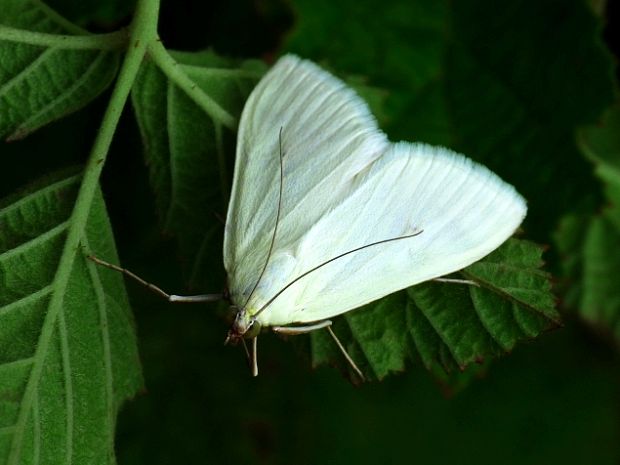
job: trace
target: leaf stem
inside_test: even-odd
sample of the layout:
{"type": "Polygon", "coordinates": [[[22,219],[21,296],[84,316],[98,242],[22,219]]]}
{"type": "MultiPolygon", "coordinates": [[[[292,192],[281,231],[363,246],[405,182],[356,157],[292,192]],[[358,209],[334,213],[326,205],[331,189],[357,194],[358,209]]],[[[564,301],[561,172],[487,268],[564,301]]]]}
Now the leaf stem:
{"type": "Polygon", "coordinates": [[[181,89],[202,109],[214,119],[230,129],[235,130],[238,124],[237,119],[228,112],[202,90],[185,72],[182,65],[173,58],[159,41],[154,41],[149,46],[149,53],[152,59],[166,76],[181,89]]]}
{"type": "Polygon", "coordinates": [[[7,464],[16,465],[20,463],[21,451],[29,416],[36,402],[37,392],[48,350],[53,344],[53,339],[63,307],[65,294],[68,287],[74,264],[87,223],[94,197],[97,191],[100,175],[122,112],[146,52],[149,43],[157,39],[157,24],[159,8],[159,0],[138,0],[135,15],[129,30],[130,34],[129,46],[101,125],[95,140],[85,169],[81,186],[69,221],[70,225],[56,274],[52,284],[54,291],[50,300],[35,354],[33,367],[22,400],[7,464]]]}
{"type": "Polygon", "coordinates": [[[76,35],[54,34],[41,32],[31,31],[0,25],[0,40],[20,43],[38,46],[78,50],[83,49],[112,50],[121,49],[126,43],[128,39],[128,31],[123,29],[110,33],[103,34],[81,35],[76,35]]]}

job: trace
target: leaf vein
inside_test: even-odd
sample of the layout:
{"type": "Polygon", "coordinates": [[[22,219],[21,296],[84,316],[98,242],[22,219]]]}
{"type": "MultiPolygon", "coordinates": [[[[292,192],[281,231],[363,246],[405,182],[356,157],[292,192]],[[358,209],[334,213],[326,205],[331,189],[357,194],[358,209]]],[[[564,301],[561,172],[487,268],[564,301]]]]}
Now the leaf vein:
{"type": "MultiPolygon", "coordinates": [[[[453,349],[446,339],[443,333],[440,331],[438,329],[432,320],[421,307],[416,304],[413,309],[413,311],[418,310],[427,321],[433,329],[447,349],[449,350],[450,354],[457,365],[461,366],[460,362],[457,358],[453,349]]],[[[415,304],[415,300],[413,303],[415,304]]]]}
{"type": "Polygon", "coordinates": [[[39,408],[39,396],[37,392],[33,400],[32,410],[33,426],[34,430],[33,441],[33,461],[34,465],[38,465],[40,463],[41,435],[40,411],[39,408]]]}
{"type": "Polygon", "coordinates": [[[470,300],[475,313],[482,327],[489,336],[491,338],[491,342],[504,350],[506,350],[505,346],[500,339],[496,336],[494,330],[493,332],[487,324],[486,320],[481,314],[475,299],[474,300],[473,294],[477,290],[469,285],[468,291],[470,300]]]}
{"type": "Polygon", "coordinates": [[[22,365],[31,365],[34,361],[34,357],[25,357],[27,358],[23,358],[4,363],[0,366],[0,370],[13,367],[18,367],[22,365]]]}
{"type": "Polygon", "coordinates": [[[52,47],[45,50],[41,53],[34,59],[24,68],[16,74],[3,84],[0,88],[0,99],[4,97],[12,88],[28,77],[29,73],[34,70],[41,65],[45,63],[47,56],[57,51],[58,50],[52,47]]]}
{"type": "Polygon", "coordinates": [[[79,174],[61,180],[29,194],[21,198],[17,201],[0,210],[0,220],[9,215],[14,211],[22,207],[23,205],[36,200],[41,197],[46,195],[51,192],[55,191],[59,191],[73,184],[78,183],[83,175],[79,174]]]}
{"type": "Polygon", "coordinates": [[[52,285],[48,285],[22,298],[0,308],[0,316],[9,313],[15,309],[24,306],[32,304],[38,300],[51,294],[53,288],[52,285]]]}
{"type": "Polygon", "coordinates": [[[174,129],[175,125],[171,123],[174,121],[173,109],[174,101],[174,86],[170,80],[167,80],[166,97],[166,116],[168,153],[170,153],[169,161],[170,191],[170,202],[167,209],[164,222],[164,227],[167,231],[170,227],[170,224],[172,220],[172,214],[174,207],[178,202],[177,198],[178,178],[178,168],[175,162],[178,157],[174,156],[173,144],[172,142],[174,129]]]}
{"type": "Polygon", "coordinates": [[[15,432],[16,426],[12,425],[11,426],[7,426],[0,428],[0,437],[2,436],[9,435],[13,434],[15,432]]]}
{"type": "Polygon", "coordinates": [[[74,398],[69,344],[65,316],[64,308],[60,308],[57,320],[60,342],[62,365],[62,369],[64,376],[65,395],[66,417],[66,463],[68,465],[72,464],[73,446],[74,414],[74,398]]]}
{"type": "Polygon", "coordinates": [[[483,287],[492,291],[502,296],[508,300],[515,302],[532,312],[542,315],[549,320],[557,324],[561,324],[560,323],[559,319],[553,318],[549,315],[543,310],[539,309],[517,297],[514,296],[504,290],[504,289],[497,286],[490,282],[468,273],[464,270],[461,271],[470,279],[474,279],[478,281],[483,287]]]}
{"type": "Polygon", "coordinates": [[[0,263],[11,258],[16,255],[19,255],[24,253],[35,247],[53,239],[65,232],[69,225],[69,220],[61,223],[42,234],[34,238],[0,254],[0,263]]]}
{"type": "MultiPolygon", "coordinates": [[[[104,367],[106,375],[105,380],[106,403],[107,417],[111,433],[109,435],[109,446],[113,451],[114,429],[115,425],[114,418],[114,380],[112,366],[111,346],[108,319],[108,311],[106,297],[106,293],[101,279],[99,267],[95,263],[90,260],[86,260],[89,276],[95,292],[97,306],[99,310],[99,314],[104,357],[104,367]]],[[[91,250],[87,238],[84,236],[83,243],[87,250],[91,250]]]]}
{"type": "Polygon", "coordinates": [[[27,119],[21,123],[19,127],[13,133],[22,131],[29,126],[30,123],[35,120],[41,115],[47,112],[61,102],[70,98],[74,92],[88,80],[95,71],[102,60],[109,53],[104,51],[100,51],[97,56],[89,65],[82,75],[67,89],[58,95],[44,106],[34,113],[27,119]]]}

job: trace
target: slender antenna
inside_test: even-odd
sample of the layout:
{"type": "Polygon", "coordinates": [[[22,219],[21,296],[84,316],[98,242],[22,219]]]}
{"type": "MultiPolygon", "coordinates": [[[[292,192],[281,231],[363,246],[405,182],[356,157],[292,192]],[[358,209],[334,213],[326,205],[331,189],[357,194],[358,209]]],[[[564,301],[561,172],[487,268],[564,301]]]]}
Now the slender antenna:
{"type": "Polygon", "coordinates": [[[279,291],[253,315],[255,317],[263,311],[280,295],[291,286],[309,274],[334,261],[352,253],[359,251],[363,249],[393,241],[411,238],[417,236],[423,232],[423,230],[421,230],[412,234],[386,239],[355,248],[330,259],[303,273],[285,286],[279,291]]]}
{"type": "Polygon", "coordinates": [[[281,211],[283,187],[283,165],[282,142],[282,133],[283,127],[280,127],[279,136],[279,151],[280,173],[279,195],[275,225],[268,253],[268,255],[262,270],[243,307],[245,308],[256,290],[267,268],[273,249],[275,242],[281,211]]]}

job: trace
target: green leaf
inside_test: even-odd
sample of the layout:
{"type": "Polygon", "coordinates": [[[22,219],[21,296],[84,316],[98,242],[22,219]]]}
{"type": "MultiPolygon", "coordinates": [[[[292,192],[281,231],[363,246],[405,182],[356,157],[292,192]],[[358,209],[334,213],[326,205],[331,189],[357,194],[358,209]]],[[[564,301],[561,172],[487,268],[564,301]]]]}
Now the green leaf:
{"type": "Polygon", "coordinates": [[[620,230],[607,215],[601,215],[593,220],[590,225],[583,246],[583,291],[579,309],[581,316],[596,327],[614,338],[617,344],[620,344],[620,295],[618,291],[618,276],[620,276],[620,255],[617,250],[620,243],[620,230]]]}
{"type": "Polygon", "coordinates": [[[0,20],[0,54],[2,61],[0,72],[0,136],[12,140],[24,137],[31,132],[84,106],[96,97],[109,85],[116,74],[120,54],[112,49],[118,46],[123,38],[120,33],[97,36],[92,35],[70,23],[39,1],[33,0],[0,0],[1,15],[0,20]]]}
{"type": "Polygon", "coordinates": [[[606,213],[611,221],[620,229],[620,104],[616,104],[604,116],[599,124],[583,128],[579,131],[578,138],[580,147],[588,159],[594,163],[595,173],[603,184],[605,193],[607,198],[606,213]]]}
{"type": "Polygon", "coordinates": [[[606,199],[605,204],[601,212],[580,215],[570,214],[565,217],[555,236],[555,240],[562,255],[562,286],[567,289],[566,307],[577,310],[583,319],[602,333],[620,345],[620,300],[617,283],[620,270],[620,255],[617,250],[620,239],[620,107],[615,105],[606,114],[599,124],[583,128],[579,133],[579,144],[584,154],[594,165],[594,172],[602,182],[606,199]]]}
{"type": "MultiPolygon", "coordinates": [[[[15,465],[25,463],[75,464],[88,463],[114,463],[113,446],[116,414],[123,401],[134,394],[142,384],[132,319],[121,277],[97,266],[84,256],[81,249],[66,250],[65,241],[72,224],[72,211],[81,180],[81,175],[49,178],[16,198],[4,202],[0,212],[0,363],[0,463],[15,465]],[[68,254],[74,254],[70,269],[63,269],[61,258],[68,254]],[[60,278],[64,274],[69,275],[67,280],[60,278]]],[[[97,190],[80,242],[82,247],[112,262],[117,259],[111,230],[101,193],[97,190]]]]}
{"type": "MultiPolygon", "coordinates": [[[[479,363],[513,349],[518,342],[536,337],[541,333],[560,324],[560,316],[556,310],[548,274],[542,271],[542,248],[527,241],[510,239],[498,249],[480,261],[462,270],[461,274],[480,286],[446,283],[423,283],[349,313],[336,325],[335,330],[352,356],[369,377],[381,379],[391,372],[404,370],[407,359],[420,360],[429,371],[440,367],[448,373],[456,369],[463,370],[472,363],[479,363]]],[[[342,356],[326,333],[316,332],[311,334],[313,365],[329,362],[342,365],[342,356]]]]}
{"type": "Polygon", "coordinates": [[[571,213],[566,215],[561,220],[554,235],[554,240],[559,256],[560,262],[559,281],[557,285],[558,292],[562,295],[562,307],[569,309],[574,309],[579,307],[583,289],[583,242],[589,228],[591,214],[587,214],[583,213],[571,213]]]}
{"type": "Polygon", "coordinates": [[[238,119],[247,97],[264,70],[264,64],[254,61],[241,62],[224,59],[210,52],[178,53],[172,54],[178,64],[174,69],[193,83],[193,88],[212,103],[207,109],[180,88],[176,75],[167,75],[153,62],[145,63],[132,92],[132,101],[139,124],[153,188],[156,194],[159,214],[164,231],[177,237],[181,255],[186,261],[192,287],[203,289],[220,289],[224,282],[221,249],[224,217],[227,209],[236,133],[227,127],[227,122],[218,115],[227,113],[233,119],[238,119]],[[220,112],[211,111],[211,107],[220,107],[220,112]]]}

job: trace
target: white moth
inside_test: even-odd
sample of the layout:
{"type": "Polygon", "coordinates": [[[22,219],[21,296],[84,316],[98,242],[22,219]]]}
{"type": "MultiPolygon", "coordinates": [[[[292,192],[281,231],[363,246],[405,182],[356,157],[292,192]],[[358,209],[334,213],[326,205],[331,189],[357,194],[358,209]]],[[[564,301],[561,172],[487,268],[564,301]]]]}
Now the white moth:
{"type": "MultiPolygon", "coordinates": [[[[223,258],[228,275],[229,295],[238,312],[229,337],[255,337],[259,328],[270,327],[280,332],[300,332],[290,325],[321,322],[354,309],[398,290],[460,270],[492,252],[514,232],[526,214],[526,202],[514,189],[489,170],[448,149],[417,143],[389,143],[363,100],[344,83],[311,62],[288,54],[279,60],[254,89],[245,106],[240,121],[232,195],[227,216],[223,258]]],[[[300,331],[328,325],[328,323],[301,327],[300,331]]]]}
{"type": "MultiPolygon", "coordinates": [[[[243,110],[239,128],[235,170],[224,240],[224,262],[228,277],[228,294],[237,315],[227,338],[233,340],[253,339],[253,373],[257,375],[256,338],[261,329],[270,328],[279,333],[295,334],[326,327],[355,370],[361,374],[329,327],[330,319],[401,289],[455,272],[486,256],[510,237],[526,215],[526,203],[515,189],[486,168],[448,149],[419,143],[389,142],[362,99],[344,83],[311,62],[289,54],[278,61],[253,90],[243,110]]],[[[172,301],[208,301],[221,296],[171,296],[159,291],[172,301]]]]}

